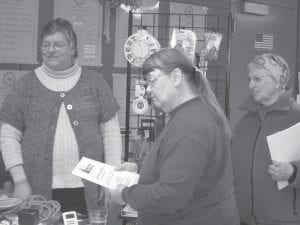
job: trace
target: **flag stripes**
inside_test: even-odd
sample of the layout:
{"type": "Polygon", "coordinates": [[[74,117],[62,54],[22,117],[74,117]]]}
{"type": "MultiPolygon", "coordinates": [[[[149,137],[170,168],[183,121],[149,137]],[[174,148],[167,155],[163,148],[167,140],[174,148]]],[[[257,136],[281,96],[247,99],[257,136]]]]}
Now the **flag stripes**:
{"type": "Polygon", "coordinates": [[[255,40],[254,45],[255,49],[260,50],[273,50],[273,35],[271,34],[266,34],[259,33],[255,34],[255,40]]]}

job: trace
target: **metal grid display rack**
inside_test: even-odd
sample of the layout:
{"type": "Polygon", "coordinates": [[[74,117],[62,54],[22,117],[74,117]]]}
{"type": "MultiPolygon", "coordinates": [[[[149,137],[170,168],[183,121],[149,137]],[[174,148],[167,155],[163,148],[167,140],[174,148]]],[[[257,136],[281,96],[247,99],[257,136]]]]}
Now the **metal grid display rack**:
{"type": "MultiPolygon", "coordinates": [[[[219,50],[217,60],[213,60],[208,62],[206,70],[206,74],[217,97],[226,114],[229,115],[228,99],[229,93],[229,73],[230,55],[231,29],[232,19],[230,15],[185,14],[157,13],[135,13],[129,12],[128,33],[128,37],[139,29],[144,28],[160,42],[161,47],[168,47],[170,41],[173,28],[193,30],[197,34],[201,34],[197,38],[197,47],[195,57],[195,65],[199,67],[200,56],[199,49],[204,45],[205,39],[203,34],[210,31],[222,33],[223,38],[219,50]],[[191,20],[190,25],[182,24],[187,17],[191,20]],[[202,20],[200,27],[198,20],[202,20]]],[[[125,137],[124,152],[125,161],[130,161],[139,160],[141,153],[141,148],[145,148],[149,150],[155,139],[166,123],[167,117],[162,111],[151,108],[144,114],[140,115],[133,112],[131,106],[134,96],[134,88],[136,80],[142,80],[141,69],[133,66],[129,63],[127,64],[126,99],[125,137]]]]}

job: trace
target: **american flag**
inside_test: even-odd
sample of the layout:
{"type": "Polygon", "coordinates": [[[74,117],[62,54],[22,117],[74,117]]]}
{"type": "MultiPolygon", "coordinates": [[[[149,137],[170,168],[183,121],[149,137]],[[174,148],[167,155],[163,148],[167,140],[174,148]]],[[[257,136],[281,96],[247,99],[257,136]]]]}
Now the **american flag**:
{"type": "Polygon", "coordinates": [[[255,49],[260,50],[273,50],[273,34],[266,34],[258,33],[256,34],[255,35],[255,41],[254,45],[255,49]]]}

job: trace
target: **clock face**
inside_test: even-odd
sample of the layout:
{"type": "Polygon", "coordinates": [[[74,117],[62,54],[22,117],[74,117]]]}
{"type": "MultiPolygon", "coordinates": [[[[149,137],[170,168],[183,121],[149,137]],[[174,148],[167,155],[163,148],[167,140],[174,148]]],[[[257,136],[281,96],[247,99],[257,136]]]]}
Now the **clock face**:
{"type": "Polygon", "coordinates": [[[138,42],[134,43],[131,50],[133,55],[135,55],[137,58],[142,59],[146,58],[149,54],[148,55],[150,48],[149,50],[149,45],[146,45],[148,44],[140,40],[138,42]]]}
{"type": "Polygon", "coordinates": [[[124,48],[124,53],[127,60],[133,65],[139,67],[141,67],[144,61],[152,54],[160,49],[160,46],[158,41],[151,35],[145,30],[138,30],[138,32],[132,35],[125,41],[124,48]]]}

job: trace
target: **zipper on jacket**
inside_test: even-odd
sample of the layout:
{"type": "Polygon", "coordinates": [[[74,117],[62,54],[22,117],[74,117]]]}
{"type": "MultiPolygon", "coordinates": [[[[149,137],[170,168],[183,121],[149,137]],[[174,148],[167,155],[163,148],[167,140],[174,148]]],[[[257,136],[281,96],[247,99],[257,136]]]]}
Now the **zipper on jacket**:
{"type": "Polygon", "coordinates": [[[252,151],[252,156],[251,173],[251,212],[255,222],[255,224],[257,224],[257,220],[254,211],[254,184],[253,179],[254,161],[255,149],[259,135],[261,131],[265,117],[265,116],[261,117],[260,118],[260,125],[257,134],[255,138],[255,140],[252,151]]]}
{"type": "Polygon", "coordinates": [[[293,211],[294,215],[297,215],[297,208],[296,204],[297,196],[296,189],[295,188],[291,189],[293,190],[293,211]]]}

